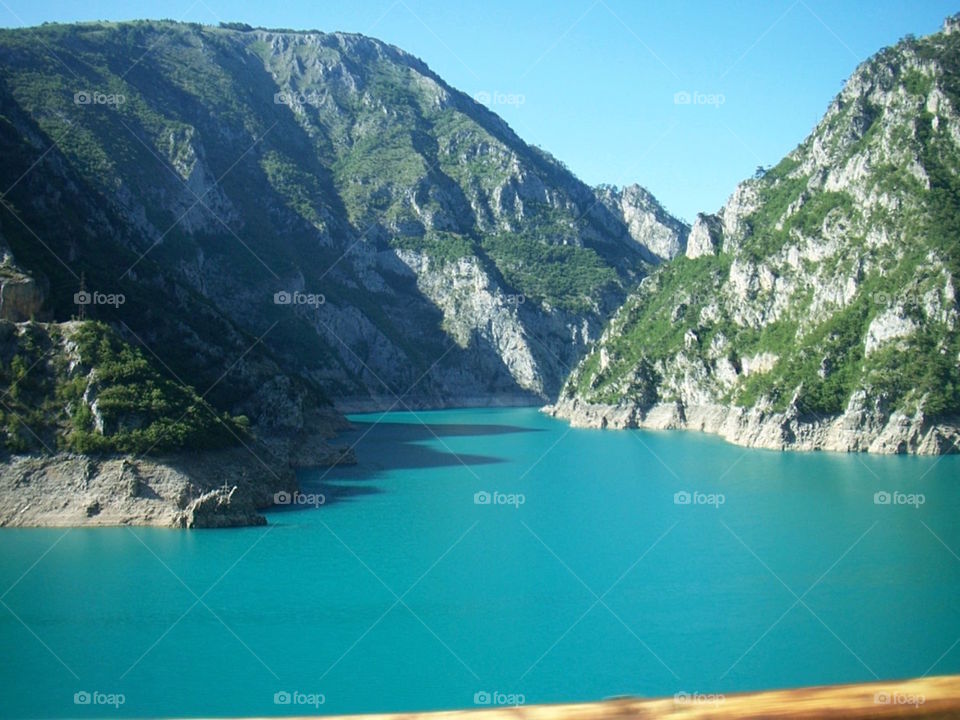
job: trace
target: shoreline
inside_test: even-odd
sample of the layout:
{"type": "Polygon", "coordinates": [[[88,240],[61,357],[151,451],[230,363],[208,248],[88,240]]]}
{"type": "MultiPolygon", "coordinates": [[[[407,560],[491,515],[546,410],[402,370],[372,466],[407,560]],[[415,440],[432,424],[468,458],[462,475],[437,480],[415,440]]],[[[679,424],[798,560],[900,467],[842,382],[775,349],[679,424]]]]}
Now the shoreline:
{"type": "Polygon", "coordinates": [[[545,414],[568,422],[572,427],[600,429],[637,429],[697,431],[717,436],[732,444],[744,447],[785,451],[824,451],[888,455],[907,454],[932,456],[960,453],[960,422],[933,423],[920,414],[909,416],[896,412],[884,416],[865,406],[862,398],[854,397],[842,415],[818,417],[802,416],[795,407],[779,413],[762,407],[745,408],[715,404],[688,406],[678,403],[658,403],[646,409],[630,404],[609,405],[588,403],[577,398],[562,399],[541,409],[545,414]]]}
{"type": "MultiPolygon", "coordinates": [[[[186,529],[258,526],[268,523],[261,511],[274,507],[275,494],[299,491],[295,470],[305,467],[326,467],[357,463],[352,448],[315,439],[282,461],[262,446],[264,460],[244,447],[150,457],[117,455],[91,456],[68,453],[6,456],[0,463],[0,527],[94,527],[147,526],[186,529]]],[[[528,408],[566,422],[573,428],[700,431],[737,446],[778,451],[866,452],[881,455],[907,454],[922,456],[957,454],[960,443],[960,423],[933,423],[921,415],[910,417],[896,413],[879,418],[853,403],[843,415],[821,418],[800,416],[795,410],[782,412],[717,405],[684,406],[678,403],[660,403],[644,409],[627,404],[590,404],[574,398],[551,404],[536,403],[460,404],[388,411],[389,405],[350,414],[363,414],[528,408]]]]}
{"type": "Polygon", "coordinates": [[[354,399],[335,402],[334,406],[336,410],[344,415],[357,414],[370,414],[390,412],[408,412],[463,409],[464,410],[477,409],[522,408],[526,407],[539,408],[549,404],[549,399],[518,394],[505,396],[459,398],[451,402],[435,402],[429,399],[423,399],[400,402],[395,397],[389,396],[378,398],[354,399]]]}

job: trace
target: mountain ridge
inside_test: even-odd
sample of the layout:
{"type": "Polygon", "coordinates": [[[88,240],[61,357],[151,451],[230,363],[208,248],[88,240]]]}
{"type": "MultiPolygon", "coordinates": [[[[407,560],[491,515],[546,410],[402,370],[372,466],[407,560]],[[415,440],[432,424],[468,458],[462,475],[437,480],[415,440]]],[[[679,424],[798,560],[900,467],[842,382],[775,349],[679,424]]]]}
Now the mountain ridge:
{"type": "MultiPolygon", "coordinates": [[[[418,82],[436,83],[436,87],[430,87],[430,100],[438,105],[448,104],[469,109],[467,115],[476,115],[490,122],[493,130],[510,141],[519,144],[519,148],[525,152],[524,161],[530,163],[530,169],[520,165],[516,172],[503,178],[504,182],[493,186],[494,207],[481,207],[476,219],[480,230],[515,231],[519,228],[520,217],[525,228],[533,223],[540,208],[535,205],[541,201],[549,207],[551,201],[562,211],[570,209],[572,201],[574,209],[583,208],[587,216],[581,224],[588,228],[581,237],[575,232],[566,236],[560,236],[558,245],[566,245],[570,251],[562,254],[561,260],[570,261],[568,255],[577,256],[579,247],[594,254],[585,254],[585,272],[589,273],[592,266],[602,271],[603,258],[598,259],[595,251],[609,254],[612,262],[618,265],[619,278],[615,278],[618,283],[629,282],[629,277],[637,272],[640,250],[627,241],[631,238],[624,227],[616,227],[616,219],[605,213],[603,203],[598,203],[592,191],[570,175],[547,155],[523,143],[502,120],[482,106],[475,103],[465,95],[448,87],[420,61],[399,49],[376,40],[356,35],[307,33],[301,32],[276,36],[266,32],[251,29],[244,32],[228,32],[247,37],[240,49],[232,46],[234,39],[228,41],[228,49],[232,51],[242,51],[246,53],[241,59],[248,63],[255,55],[254,51],[261,53],[259,57],[273,74],[277,92],[268,95],[275,107],[290,111],[296,121],[300,123],[316,137],[320,152],[329,152],[329,136],[337,134],[345,135],[345,128],[336,126],[350,120],[349,112],[343,109],[347,102],[339,104],[329,99],[339,93],[349,94],[365,84],[374,85],[379,79],[358,71],[350,64],[357,58],[337,56],[339,45],[345,45],[348,52],[356,53],[362,61],[369,63],[381,59],[384,55],[395,56],[423,74],[413,78],[418,82]],[[557,194],[544,185],[544,175],[561,176],[571,183],[569,191],[573,196],[560,197],[558,201],[548,196],[557,194]],[[327,73],[341,76],[327,82],[323,88],[326,93],[324,102],[317,102],[318,107],[300,103],[301,98],[310,99],[313,92],[319,92],[312,86],[317,84],[315,77],[327,73]],[[322,122],[310,122],[306,116],[313,111],[327,113],[322,122]],[[297,52],[310,54],[313,64],[304,64],[297,52]],[[333,59],[327,58],[327,66],[320,59],[323,53],[334,53],[333,59]],[[501,217],[491,217],[491,209],[501,217]],[[515,208],[520,212],[518,216],[511,212],[515,208]],[[350,74],[351,70],[355,71],[355,76],[350,74]]],[[[426,255],[439,261],[447,259],[444,255],[454,259],[482,250],[478,258],[486,262],[488,266],[481,269],[501,285],[504,268],[516,285],[530,282],[529,274],[514,268],[522,264],[522,258],[513,264],[505,264],[509,258],[503,258],[498,267],[489,267],[491,256],[497,266],[497,252],[503,249],[504,243],[498,245],[491,240],[491,248],[463,248],[473,240],[463,234],[471,228],[456,227],[458,219],[450,217],[450,203],[464,205],[462,194],[458,201],[455,193],[438,199],[430,197],[436,186],[445,183],[449,185],[449,177],[430,177],[431,167],[424,168],[428,181],[438,180],[432,187],[418,188],[419,181],[414,173],[413,183],[400,184],[404,195],[400,197],[390,197],[391,188],[381,185],[374,193],[363,187],[371,182],[368,176],[364,176],[362,162],[368,162],[364,156],[358,160],[353,156],[362,155],[369,130],[362,126],[343,142],[347,157],[335,158],[319,158],[325,162],[320,166],[308,158],[301,160],[315,178],[321,178],[322,182],[311,184],[310,179],[299,176],[279,151],[270,150],[264,163],[272,183],[278,186],[286,183],[292,187],[283,187],[284,197],[289,203],[299,202],[297,209],[310,222],[319,236],[309,240],[321,246],[337,241],[346,243],[345,249],[342,245],[331,248],[329,264],[333,274],[355,259],[346,256],[348,252],[362,253],[364,244],[374,236],[391,235],[390,240],[395,240],[397,249],[426,255]],[[345,168],[354,173],[345,188],[341,182],[339,196],[331,199],[330,174],[345,168]],[[350,236],[351,228],[346,226],[346,222],[363,229],[350,236]],[[445,232],[451,232],[459,237],[449,238],[441,235],[445,232]],[[319,209],[311,205],[319,206],[320,214],[311,211],[319,209]],[[369,209],[378,204],[386,207],[369,209]],[[338,234],[346,237],[330,239],[338,234]],[[382,218],[385,222],[379,223],[376,218],[382,218]],[[422,234],[426,225],[427,235],[422,234]],[[376,219],[370,223],[371,216],[376,219]]],[[[210,163],[210,149],[197,142],[190,143],[201,131],[197,126],[182,127],[176,120],[169,120],[164,127],[160,120],[153,119],[165,136],[162,141],[168,147],[148,147],[147,138],[137,136],[134,131],[139,130],[125,117],[121,117],[122,128],[117,122],[110,123],[118,132],[129,132],[134,138],[113,141],[118,145],[126,141],[124,150],[140,154],[136,159],[149,161],[152,155],[159,169],[165,164],[170,175],[181,174],[186,185],[194,185],[185,190],[173,182],[169,183],[168,194],[179,193],[183,198],[175,198],[173,202],[164,198],[174,211],[171,215],[194,234],[217,229],[216,225],[224,219],[231,221],[238,219],[241,224],[246,220],[242,217],[237,218],[237,209],[224,189],[227,179],[219,183],[211,182],[217,176],[207,167],[210,163]],[[197,207],[199,198],[203,198],[201,206],[197,207]],[[212,210],[205,214],[208,204],[212,210]],[[169,158],[159,157],[165,153],[169,158]]],[[[163,251],[168,240],[159,229],[172,226],[153,222],[150,217],[150,209],[137,202],[138,198],[146,195],[165,179],[152,176],[145,179],[137,177],[135,172],[120,173],[113,168],[100,167],[90,160],[90,155],[97,159],[108,154],[95,149],[83,152],[84,148],[79,148],[76,153],[77,165],[87,162],[83,169],[88,170],[92,167],[108,174],[111,183],[123,182],[123,192],[114,193],[113,204],[121,209],[138,231],[156,238],[155,243],[140,249],[148,255],[163,251]],[[136,181],[141,181],[141,187],[136,187],[136,181]]],[[[198,63],[204,59],[204,52],[213,52],[203,48],[199,35],[214,33],[213,41],[222,41],[220,34],[227,31],[197,25],[193,32],[184,31],[185,26],[172,24],[168,27],[153,28],[150,22],[107,25],[93,23],[80,26],[78,31],[74,26],[43,26],[45,30],[61,28],[73,45],[65,43],[70,48],[90,39],[85,35],[93,35],[97,39],[106,32],[146,33],[163,29],[166,33],[159,39],[165,42],[190,45],[201,56],[198,63]],[[74,30],[80,34],[79,38],[72,37],[74,30]],[[176,36],[180,31],[184,33],[183,37],[176,36]]],[[[535,287],[523,297],[548,304],[577,306],[581,310],[591,311],[586,305],[594,304],[599,296],[589,297],[549,297],[551,288],[542,289],[535,287]]],[[[277,268],[274,279],[291,284],[290,290],[301,290],[298,285],[310,278],[303,278],[303,269],[297,270],[295,265],[285,269],[282,265],[288,264],[287,258],[281,258],[277,268]]],[[[373,110],[396,115],[407,110],[399,100],[389,111],[379,95],[371,91],[348,100],[358,100],[361,105],[378,104],[373,110]]],[[[124,98],[125,102],[116,108],[119,112],[143,100],[134,98],[135,89],[127,88],[126,95],[118,91],[113,95],[124,98]]],[[[49,122],[52,109],[60,109],[40,105],[34,96],[35,107],[30,108],[31,114],[49,122]]],[[[186,271],[199,275],[212,264],[213,257],[207,256],[193,262],[196,267],[185,267],[186,271]]],[[[384,175],[392,170],[390,158],[383,159],[384,149],[382,144],[374,148],[382,164],[379,172],[384,175]]],[[[151,55],[124,72],[140,72],[153,60],[151,55]]],[[[364,272],[381,258],[361,258],[359,271],[364,272]]],[[[409,273],[409,268],[405,269],[393,262],[385,269],[395,274],[409,273]]],[[[264,137],[259,138],[255,132],[250,135],[251,145],[271,140],[264,131],[264,137]]],[[[483,138],[478,149],[482,154],[491,154],[485,142],[491,138],[483,138]]],[[[518,163],[515,148],[504,159],[514,164],[518,163]]],[[[598,271],[598,278],[602,282],[608,282],[611,276],[598,271]]],[[[334,299],[332,291],[324,295],[330,308],[334,299]]],[[[12,82],[7,84],[16,90],[19,83],[13,73],[12,82]]],[[[198,277],[193,284],[203,290],[202,285],[204,278],[198,277]]],[[[370,280],[374,286],[379,281],[369,277],[360,277],[360,281],[370,280]]],[[[301,246],[297,248],[298,253],[309,256],[301,246]]],[[[177,59],[184,64],[189,65],[189,58],[177,59]]],[[[216,119],[223,125],[227,124],[225,117],[216,119]]],[[[181,230],[179,226],[170,233],[171,237],[181,230]]],[[[557,388],[559,378],[554,377],[551,381],[557,388]]],[[[117,118],[98,118],[99,122],[113,120],[117,118]]],[[[601,304],[614,305],[615,302],[601,300],[601,304]]],[[[476,193],[476,199],[485,200],[481,193],[476,193]]],[[[411,162],[417,161],[415,154],[411,153],[411,162]]],[[[105,141],[101,138],[93,138],[103,145],[105,141]]],[[[86,128],[81,127],[73,132],[84,132],[86,128]]],[[[525,288],[512,287],[508,289],[521,291],[525,288]]],[[[154,50],[153,55],[161,55],[161,50],[154,50]]],[[[471,206],[478,206],[480,202],[470,202],[471,206]]],[[[108,83],[103,83],[103,88],[97,92],[105,90],[108,83]]],[[[266,96],[259,96],[257,101],[263,101],[266,96]]],[[[28,83],[23,83],[27,90],[31,90],[28,83]]],[[[221,234],[226,235],[230,234],[227,228],[221,234]]],[[[9,51],[4,61],[11,59],[9,51]]],[[[290,117],[284,117],[283,122],[289,122],[290,117]]],[[[553,348],[561,354],[567,351],[553,348]]],[[[266,272],[273,272],[272,268],[266,267],[266,272]]],[[[183,56],[186,50],[180,50],[179,55],[183,56]]],[[[30,99],[27,92],[20,93],[30,99]]],[[[474,209],[466,207],[466,213],[474,209]]],[[[472,129],[468,127],[461,135],[472,129]]],[[[243,240],[245,245],[254,245],[243,240]]],[[[184,258],[175,258],[182,263],[184,258]]],[[[375,268],[378,273],[382,272],[380,268],[375,268]]],[[[286,288],[276,288],[277,292],[286,288]]],[[[417,96],[416,101],[424,100],[417,96]]],[[[131,272],[136,273],[135,265],[131,272]]],[[[102,134],[103,129],[96,128],[102,134]]],[[[49,101],[49,96],[42,99],[49,101]]],[[[346,108],[351,111],[356,108],[346,108]]]]}
{"type": "Polygon", "coordinates": [[[740,183],[719,213],[697,215],[684,256],[650,278],[616,315],[599,342],[569,378],[559,403],[550,411],[584,425],[627,427],[685,427],[710,431],[743,445],[777,448],[930,453],[955,452],[960,424],[960,349],[955,281],[960,265],[957,244],[960,210],[960,128],[957,74],[960,57],[956,18],[949,18],[940,32],[919,40],[910,36],[859,65],[809,137],[766,174],[740,183]]]}

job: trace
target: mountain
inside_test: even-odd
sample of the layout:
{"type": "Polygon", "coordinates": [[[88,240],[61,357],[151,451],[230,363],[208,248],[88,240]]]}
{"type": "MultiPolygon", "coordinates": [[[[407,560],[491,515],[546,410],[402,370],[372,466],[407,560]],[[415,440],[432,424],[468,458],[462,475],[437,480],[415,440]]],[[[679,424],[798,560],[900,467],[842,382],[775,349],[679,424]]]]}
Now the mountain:
{"type": "MultiPolygon", "coordinates": [[[[0,332],[2,449],[9,454],[6,497],[34,477],[113,476],[88,459],[126,457],[152,478],[174,465],[183,469],[160,522],[185,525],[218,521],[186,512],[198,500],[229,505],[230,482],[200,454],[250,449],[241,473],[263,482],[240,486],[241,521],[291,484],[291,467],[350,459],[328,441],[347,424],[342,410],[532,403],[555,398],[565,378],[616,309],[654,266],[685,251],[689,227],[672,217],[643,188],[588,188],[548,153],[526,144],[494,113],[448,85],[417,58],[375,39],[353,34],[264,30],[236,24],[211,27],[167,21],[42,26],[0,31],[0,332]],[[44,456],[25,466],[17,458],[30,453],[44,456]]],[[[151,511],[108,505],[82,489],[70,511],[100,522],[142,521],[151,511]]],[[[0,522],[31,523],[23,508],[37,506],[35,499],[0,508],[0,522]]]]}
{"type": "Polygon", "coordinates": [[[579,424],[618,427],[683,427],[719,433],[731,441],[751,446],[852,451],[931,453],[955,452],[960,433],[960,342],[956,288],[960,254],[960,18],[950,18],[939,33],[920,39],[909,37],[860,64],[809,137],[776,166],[739,185],[719,213],[697,216],[683,256],[648,277],[617,313],[598,342],[568,379],[554,412],[579,424]]]}

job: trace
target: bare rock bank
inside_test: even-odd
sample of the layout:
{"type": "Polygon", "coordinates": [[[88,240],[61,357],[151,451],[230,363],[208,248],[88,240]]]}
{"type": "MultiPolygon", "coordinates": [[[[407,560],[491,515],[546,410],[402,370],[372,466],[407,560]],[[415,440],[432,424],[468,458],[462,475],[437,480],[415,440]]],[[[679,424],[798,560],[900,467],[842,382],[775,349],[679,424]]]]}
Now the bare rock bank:
{"type": "Polygon", "coordinates": [[[775,412],[762,405],[747,408],[710,404],[686,406],[680,403],[657,403],[645,408],[631,404],[608,405],[588,403],[576,398],[559,400],[557,404],[544,407],[542,412],[568,421],[575,427],[623,429],[631,428],[696,430],[718,435],[727,441],[741,446],[779,450],[818,450],[888,454],[940,455],[958,452],[960,441],[960,419],[934,422],[920,413],[910,416],[897,412],[887,413],[866,404],[863,394],[855,394],[842,416],[804,416],[793,406],[782,412],[775,412]]]}
{"type": "MultiPolygon", "coordinates": [[[[217,528],[262,525],[267,521],[259,511],[272,506],[276,492],[293,492],[297,486],[292,465],[278,462],[266,453],[255,454],[242,447],[219,451],[174,454],[161,457],[93,456],[65,453],[50,455],[17,455],[8,457],[0,467],[0,527],[151,526],[174,528],[217,528]]],[[[310,465],[348,464],[354,462],[352,451],[329,447],[309,453],[310,465]]]]}

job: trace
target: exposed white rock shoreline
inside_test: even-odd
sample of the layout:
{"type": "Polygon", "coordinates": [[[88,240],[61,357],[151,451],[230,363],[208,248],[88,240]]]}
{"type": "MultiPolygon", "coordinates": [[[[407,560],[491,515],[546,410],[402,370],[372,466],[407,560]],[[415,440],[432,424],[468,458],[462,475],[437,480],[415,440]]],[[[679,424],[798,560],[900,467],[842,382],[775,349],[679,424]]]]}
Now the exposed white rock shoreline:
{"type": "MultiPolygon", "coordinates": [[[[49,455],[14,455],[0,463],[0,527],[154,526],[172,528],[218,528],[267,524],[260,511],[273,505],[276,492],[294,493],[298,486],[290,464],[281,463],[261,451],[259,457],[242,447],[225,450],[175,454],[161,457],[104,456],[97,457],[68,453],[49,455]]],[[[353,452],[327,446],[325,452],[310,453],[310,465],[353,464],[353,452]]]]}
{"type": "Polygon", "coordinates": [[[676,403],[659,403],[645,409],[631,404],[608,405],[591,404],[575,398],[559,400],[557,404],[543,407],[542,412],[568,421],[575,427],[621,429],[632,428],[697,430],[717,435],[731,443],[747,447],[781,450],[817,450],[887,454],[939,455],[958,452],[960,441],[960,422],[932,423],[920,414],[910,417],[898,412],[885,416],[865,407],[855,397],[843,415],[814,418],[804,417],[793,409],[777,413],[761,407],[745,408],[715,404],[687,406],[676,403]]]}

